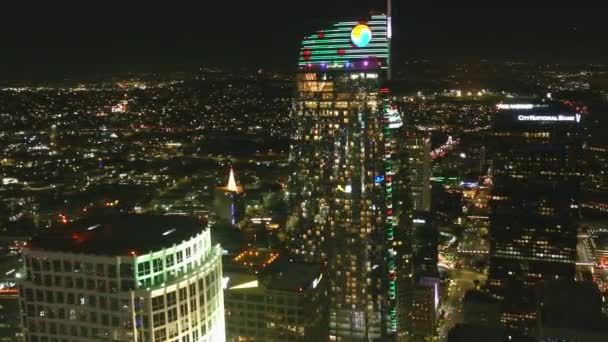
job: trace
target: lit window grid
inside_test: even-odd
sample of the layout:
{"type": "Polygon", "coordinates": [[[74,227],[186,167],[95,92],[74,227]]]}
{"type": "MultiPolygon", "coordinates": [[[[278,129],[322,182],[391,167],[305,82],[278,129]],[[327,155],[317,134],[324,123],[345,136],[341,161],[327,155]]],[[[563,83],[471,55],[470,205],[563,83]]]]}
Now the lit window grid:
{"type": "Polygon", "coordinates": [[[135,257],[135,270],[136,280],[138,287],[151,288],[162,285],[168,279],[174,279],[189,272],[192,269],[203,263],[213,250],[211,243],[210,230],[207,229],[189,240],[177,245],[162,249],[162,250],[135,257]],[[157,284],[153,281],[157,276],[162,276],[163,281],[157,284]],[[154,263],[158,259],[161,264],[161,268],[155,270],[154,263]],[[190,264],[190,269],[187,268],[190,264]],[[170,261],[172,259],[172,266],[170,261]]]}
{"type": "MultiPolygon", "coordinates": [[[[183,251],[196,245],[205,247],[197,249],[197,253],[191,255],[193,261],[203,255],[207,259],[195,261],[193,269],[181,278],[164,287],[157,285],[153,291],[144,288],[129,290],[122,289],[122,281],[130,279],[131,286],[135,288],[136,270],[134,261],[160,256],[160,251],[139,257],[127,256],[119,257],[97,256],[58,252],[52,252],[31,250],[24,253],[25,274],[37,273],[45,281],[39,285],[28,279],[21,283],[23,296],[20,304],[25,316],[24,325],[30,337],[38,338],[53,338],[70,333],[75,329],[79,341],[96,341],[100,338],[111,336],[117,340],[131,341],[136,334],[142,339],[153,341],[154,332],[139,325],[138,321],[147,311],[138,308],[148,307],[149,328],[153,322],[151,298],[200,281],[213,272],[215,275],[213,284],[205,284],[205,288],[194,294],[200,309],[198,319],[189,319],[192,325],[189,330],[179,326],[179,337],[196,336],[202,341],[223,341],[224,335],[223,302],[223,294],[221,290],[221,250],[219,246],[210,247],[210,232],[209,229],[189,240],[168,250],[183,251]],[[52,280],[61,279],[62,283],[68,279],[82,280],[82,288],[59,286],[62,284],[46,284],[47,277],[52,280]],[[38,271],[31,270],[32,260],[47,262],[50,266],[49,271],[43,267],[38,271]],[[82,266],[79,270],[65,271],[64,262],[69,262],[72,266],[78,263],[82,266]],[[121,274],[121,265],[126,265],[132,270],[132,274],[121,274]],[[116,267],[116,273],[113,277],[108,273],[111,265],[116,267]],[[102,282],[109,286],[104,291],[96,287],[102,282]],[[54,261],[59,263],[61,270],[56,271],[54,261]],[[102,273],[98,273],[98,265],[104,265],[102,273]],[[31,298],[24,298],[30,291],[34,294],[31,298]],[[89,283],[94,284],[94,289],[87,288],[89,283]],[[115,283],[116,289],[109,288],[111,283],[115,283]],[[74,304],[68,304],[70,298],[74,298],[74,304]],[[52,294],[52,304],[47,294],[52,294]],[[42,293],[44,298],[39,298],[38,293],[42,293]],[[91,299],[95,300],[95,305],[91,305],[91,299]],[[208,293],[216,295],[209,298],[208,293]],[[57,301],[61,296],[63,303],[57,301]],[[85,265],[91,265],[89,271],[85,265]],[[29,311],[33,307],[33,316],[29,311]],[[45,332],[39,331],[44,326],[45,332]],[[206,289],[214,289],[211,293],[206,289]],[[58,317],[62,311],[64,316],[58,317]],[[107,316],[107,322],[102,322],[107,316]]],[[[177,321],[181,322],[183,317],[178,316],[177,321]]],[[[75,285],[79,281],[69,281],[75,285]]]]}

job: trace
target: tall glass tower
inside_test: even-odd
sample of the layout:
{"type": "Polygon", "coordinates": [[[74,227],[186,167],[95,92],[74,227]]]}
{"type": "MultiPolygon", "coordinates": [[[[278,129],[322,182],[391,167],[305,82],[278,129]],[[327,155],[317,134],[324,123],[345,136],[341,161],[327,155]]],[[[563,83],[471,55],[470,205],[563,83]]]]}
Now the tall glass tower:
{"type": "Polygon", "coordinates": [[[541,280],[560,279],[574,280],[575,270],[577,231],[579,212],[579,189],[582,176],[579,159],[581,155],[582,141],[581,115],[559,104],[501,104],[493,120],[493,131],[489,145],[492,158],[493,182],[490,222],[491,252],[488,283],[490,291],[495,297],[503,300],[502,320],[505,325],[526,332],[533,326],[536,314],[535,284],[541,280]]]}
{"type": "Polygon", "coordinates": [[[295,116],[296,127],[290,156],[294,167],[288,196],[294,207],[294,214],[287,227],[292,252],[303,260],[327,263],[330,297],[330,339],[343,341],[372,340],[398,336],[404,329],[399,318],[404,316],[398,309],[407,296],[406,285],[411,281],[410,212],[406,198],[405,168],[401,164],[403,157],[396,148],[401,138],[401,116],[391,104],[386,82],[390,75],[390,15],[377,13],[363,20],[339,22],[306,37],[302,42],[299,56],[295,116]]]}

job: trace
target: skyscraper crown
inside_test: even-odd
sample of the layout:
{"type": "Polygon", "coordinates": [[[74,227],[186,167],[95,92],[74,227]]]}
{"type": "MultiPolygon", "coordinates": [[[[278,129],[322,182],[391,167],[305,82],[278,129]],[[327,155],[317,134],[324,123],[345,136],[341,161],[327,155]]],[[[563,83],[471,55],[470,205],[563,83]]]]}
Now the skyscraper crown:
{"type": "Polygon", "coordinates": [[[311,68],[348,68],[363,69],[381,67],[386,67],[388,62],[390,33],[388,17],[384,14],[372,14],[369,19],[356,21],[345,21],[336,23],[328,29],[318,31],[314,34],[307,36],[302,42],[299,57],[299,65],[300,69],[311,68]]]}

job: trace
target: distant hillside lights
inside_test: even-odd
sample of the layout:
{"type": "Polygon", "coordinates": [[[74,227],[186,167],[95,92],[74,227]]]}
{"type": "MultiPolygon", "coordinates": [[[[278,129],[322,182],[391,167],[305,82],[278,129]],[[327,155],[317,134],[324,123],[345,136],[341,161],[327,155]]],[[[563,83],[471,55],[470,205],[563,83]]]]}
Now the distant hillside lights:
{"type": "Polygon", "coordinates": [[[124,100],[122,100],[117,104],[113,106],[112,105],[111,112],[114,113],[122,113],[127,112],[128,108],[128,101],[124,100]]]}

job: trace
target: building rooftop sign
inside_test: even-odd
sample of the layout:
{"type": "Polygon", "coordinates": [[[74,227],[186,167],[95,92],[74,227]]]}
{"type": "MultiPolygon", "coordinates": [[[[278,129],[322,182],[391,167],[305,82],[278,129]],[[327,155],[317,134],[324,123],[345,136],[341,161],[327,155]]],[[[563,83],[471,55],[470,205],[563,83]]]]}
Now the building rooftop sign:
{"type": "Polygon", "coordinates": [[[554,122],[573,122],[580,123],[581,119],[581,114],[569,114],[565,115],[561,114],[557,115],[544,115],[546,114],[540,115],[518,115],[517,117],[518,121],[531,121],[554,122]]]}
{"type": "Polygon", "coordinates": [[[520,103],[501,103],[497,105],[497,108],[503,110],[527,110],[537,108],[543,108],[548,107],[548,105],[542,104],[520,103]]]}

